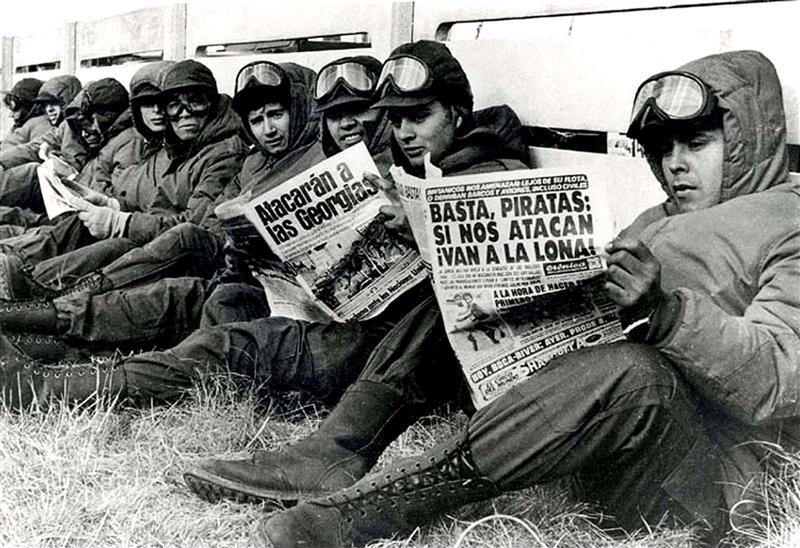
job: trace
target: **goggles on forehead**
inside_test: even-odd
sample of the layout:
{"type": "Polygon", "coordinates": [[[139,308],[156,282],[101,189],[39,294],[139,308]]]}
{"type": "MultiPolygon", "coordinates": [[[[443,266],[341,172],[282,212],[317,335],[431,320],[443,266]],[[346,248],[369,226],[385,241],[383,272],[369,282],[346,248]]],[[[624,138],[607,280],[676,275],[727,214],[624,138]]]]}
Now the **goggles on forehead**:
{"type": "Polygon", "coordinates": [[[383,66],[377,85],[380,88],[388,84],[390,80],[392,85],[401,92],[416,92],[431,86],[431,81],[430,74],[427,66],[423,62],[416,58],[411,56],[400,56],[386,61],[383,66]]]}
{"type": "Polygon", "coordinates": [[[286,77],[284,70],[279,66],[273,63],[266,61],[258,61],[244,66],[237,75],[235,86],[235,94],[248,87],[255,85],[263,85],[276,87],[281,85],[284,81],[286,77]]]}
{"type": "Polygon", "coordinates": [[[164,109],[168,117],[173,118],[177,118],[180,114],[184,109],[188,114],[193,115],[203,114],[208,111],[211,105],[211,101],[207,95],[200,92],[191,92],[189,93],[179,93],[171,97],[164,105],[164,109]]]}
{"type": "Polygon", "coordinates": [[[641,84],[637,91],[634,101],[627,136],[635,138],[650,120],[652,115],[663,121],[688,121],[711,114],[716,105],[716,97],[707,85],[700,79],[691,73],[680,71],[658,73],[641,84]]]}
{"type": "Polygon", "coordinates": [[[319,101],[323,100],[330,95],[338,83],[347,88],[356,95],[371,95],[375,85],[375,80],[368,68],[357,62],[350,61],[341,63],[332,63],[322,68],[317,76],[315,84],[315,98],[319,101]]]}
{"type": "Polygon", "coordinates": [[[6,94],[3,99],[4,104],[11,110],[14,111],[18,109],[21,105],[21,103],[14,95],[6,94]]]}

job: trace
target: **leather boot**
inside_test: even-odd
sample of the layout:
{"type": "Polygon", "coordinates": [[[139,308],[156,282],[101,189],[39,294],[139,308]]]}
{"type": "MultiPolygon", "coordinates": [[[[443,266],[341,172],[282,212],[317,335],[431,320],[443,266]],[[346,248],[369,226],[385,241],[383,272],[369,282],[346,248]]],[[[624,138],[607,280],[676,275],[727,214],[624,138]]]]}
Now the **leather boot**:
{"type": "Polygon", "coordinates": [[[324,498],[313,500],[263,519],[256,525],[256,538],[265,546],[284,548],[305,546],[319,548],[335,548],[364,545],[372,540],[409,532],[440,514],[459,506],[499,495],[498,487],[476,469],[468,445],[463,438],[456,438],[433,449],[421,457],[400,462],[385,471],[367,476],[352,486],[324,498]]]}
{"type": "Polygon", "coordinates": [[[294,505],[299,501],[325,495],[352,484],[364,475],[375,463],[387,445],[418,418],[418,413],[392,390],[378,383],[359,381],[349,388],[332,412],[321,424],[318,430],[297,444],[277,451],[256,451],[250,459],[230,460],[206,460],[183,475],[187,485],[200,497],[211,502],[225,498],[243,502],[259,503],[264,502],[284,506],[294,505]]]}
{"type": "Polygon", "coordinates": [[[61,328],[57,319],[57,310],[50,300],[32,300],[30,301],[0,301],[0,327],[9,330],[39,333],[44,334],[61,334],[61,328]]]}
{"type": "Polygon", "coordinates": [[[114,360],[100,364],[82,364],[49,366],[31,359],[26,361],[15,357],[9,360],[2,360],[5,364],[0,371],[0,405],[13,410],[24,410],[32,406],[47,406],[53,399],[73,403],[82,403],[95,400],[99,397],[113,398],[125,392],[125,374],[120,361],[114,360]]]}
{"type": "Polygon", "coordinates": [[[63,337],[33,333],[17,333],[9,332],[5,334],[10,343],[31,358],[49,363],[54,363],[64,361],[77,362],[90,360],[93,355],[98,355],[84,348],[80,348],[67,343],[63,337]]]}
{"type": "Polygon", "coordinates": [[[17,301],[22,301],[34,299],[48,299],[53,297],[58,293],[32,278],[25,268],[20,258],[12,254],[0,253],[0,300],[17,301]]]}
{"type": "Polygon", "coordinates": [[[81,293],[89,293],[93,294],[103,292],[112,289],[112,285],[102,272],[97,272],[83,277],[72,285],[63,287],[55,293],[54,297],[59,297],[81,293]]]}

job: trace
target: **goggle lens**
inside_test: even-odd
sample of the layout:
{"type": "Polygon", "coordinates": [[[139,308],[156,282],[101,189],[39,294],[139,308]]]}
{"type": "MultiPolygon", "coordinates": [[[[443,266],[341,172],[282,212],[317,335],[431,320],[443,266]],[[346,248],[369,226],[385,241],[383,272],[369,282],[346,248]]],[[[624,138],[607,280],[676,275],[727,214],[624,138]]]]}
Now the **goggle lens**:
{"type": "Polygon", "coordinates": [[[628,130],[628,134],[635,137],[646,122],[644,118],[653,112],[663,119],[676,121],[689,120],[709,113],[708,111],[713,105],[711,93],[699,79],[687,73],[662,73],[647,80],[640,86],[635,98],[628,130]]]}
{"type": "Polygon", "coordinates": [[[411,57],[398,57],[385,62],[378,80],[378,86],[381,86],[391,77],[394,84],[400,91],[407,92],[413,92],[424,88],[429,80],[429,75],[427,67],[420,61],[411,57]]]}
{"type": "Polygon", "coordinates": [[[247,65],[240,70],[236,79],[235,93],[254,85],[278,86],[282,84],[286,73],[277,65],[273,63],[265,61],[259,62],[247,65]]]}
{"type": "Polygon", "coordinates": [[[165,108],[167,116],[172,117],[177,117],[184,108],[190,115],[204,114],[210,107],[210,100],[205,94],[199,93],[179,93],[172,98],[166,103],[165,108]]]}
{"type": "Polygon", "coordinates": [[[367,68],[358,63],[352,62],[348,62],[339,64],[329,65],[323,68],[317,76],[315,90],[315,98],[319,100],[323,98],[332,91],[338,81],[342,81],[354,90],[361,92],[368,93],[372,91],[375,83],[373,78],[367,68]]]}

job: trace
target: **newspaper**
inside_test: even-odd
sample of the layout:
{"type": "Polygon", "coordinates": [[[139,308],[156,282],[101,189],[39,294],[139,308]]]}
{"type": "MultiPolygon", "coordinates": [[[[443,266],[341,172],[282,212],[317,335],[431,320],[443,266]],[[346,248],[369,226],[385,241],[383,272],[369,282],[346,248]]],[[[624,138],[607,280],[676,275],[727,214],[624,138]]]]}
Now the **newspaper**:
{"type": "Polygon", "coordinates": [[[448,337],[464,371],[476,407],[483,407],[511,386],[533,375],[554,357],[579,348],[622,338],[622,332],[614,305],[603,291],[605,260],[600,252],[616,231],[606,199],[606,182],[610,180],[607,165],[505,172],[446,178],[417,179],[398,169],[392,173],[415,235],[421,235],[431,263],[435,291],[448,337]]]}
{"type": "Polygon", "coordinates": [[[89,194],[90,189],[73,181],[68,177],[60,177],[57,173],[77,173],[73,168],[57,157],[50,157],[37,168],[37,172],[40,188],[48,218],[53,219],[66,212],[85,210],[89,204],[83,197],[89,194]]]}
{"type": "Polygon", "coordinates": [[[333,321],[355,321],[374,317],[405,291],[428,276],[417,251],[385,227],[380,207],[391,204],[389,196],[362,176],[366,172],[378,174],[378,170],[366,147],[361,143],[325,160],[317,165],[243,204],[244,215],[253,224],[272,251],[284,264],[284,275],[262,269],[260,279],[266,290],[274,314],[285,314],[295,318],[303,310],[318,308],[333,321]],[[298,293],[292,289],[291,276],[312,302],[297,303],[298,293]],[[277,309],[281,303],[292,304],[289,308],[277,309]]]}

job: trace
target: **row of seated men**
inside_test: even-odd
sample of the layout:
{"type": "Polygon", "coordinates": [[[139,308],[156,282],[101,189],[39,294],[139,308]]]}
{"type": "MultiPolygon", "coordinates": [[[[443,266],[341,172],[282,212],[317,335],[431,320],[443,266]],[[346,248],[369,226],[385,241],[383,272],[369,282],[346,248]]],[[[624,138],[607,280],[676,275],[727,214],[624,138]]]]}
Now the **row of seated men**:
{"type": "MultiPolygon", "coordinates": [[[[759,504],[746,488],[767,465],[762,440],[793,450],[800,448],[800,241],[800,189],[789,177],[781,86],[773,65],[757,51],[715,54],[666,72],[662,66],[638,88],[627,135],[639,140],[666,195],[665,202],[644,212],[608,246],[605,290],[617,306],[628,340],[569,352],[475,413],[467,399],[460,369],[451,352],[430,282],[422,282],[372,320],[347,323],[315,323],[274,316],[252,270],[276,258],[250,241],[226,238],[216,210],[258,195],[351,145],[364,141],[380,171],[363,177],[391,194],[390,164],[423,178],[426,157],[447,176],[531,168],[519,118],[507,105],[474,110],[472,88],[460,64],[442,43],[421,41],[398,46],[383,63],[366,56],[341,58],[316,72],[292,63],[253,62],[239,70],[233,99],[219,93],[212,71],[194,60],[144,66],[133,78],[130,97],[119,83],[109,79],[88,84],[46,146],[32,139],[38,157],[59,156],[63,178],[75,177],[91,188],[82,209],[45,222],[36,177],[3,180],[0,202],[19,234],[0,240],[0,382],[5,407],[19,411],[51,403],[114,396],[127,403],[171,402],[184,396],[198,378],[213,372],[232,372],[245,390],[299,390],[335,407],[313,435],[279,451],[257,451],[248,459],[204,461],[184,474],[188,487],[202,497],[295,506],[265,517],[256,528],[256,541],[265,546],[347,546],[406,532],[455,506],[563,477],[573,477],[579,498],[599,505],[611,518],[601,525],[634,530],[657,523],[695,525],[702,542],[714,543],[759,504]],[[368,476],[384,448],[418,418],[446,402],[457,402],[471,417],[460,433],[418,458],[368,476]],[[119,350],[147,350],[97,364],[88,355],[119,350]]],[[[383,207],[387,228],[410,239],[408,222],[399,204],[383,207]]]]}

